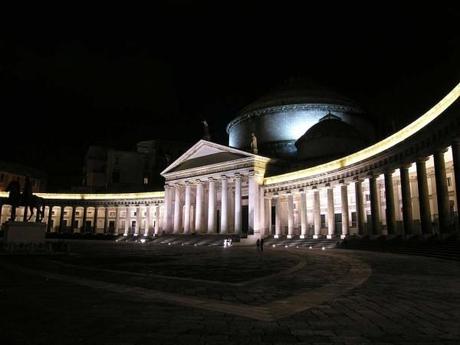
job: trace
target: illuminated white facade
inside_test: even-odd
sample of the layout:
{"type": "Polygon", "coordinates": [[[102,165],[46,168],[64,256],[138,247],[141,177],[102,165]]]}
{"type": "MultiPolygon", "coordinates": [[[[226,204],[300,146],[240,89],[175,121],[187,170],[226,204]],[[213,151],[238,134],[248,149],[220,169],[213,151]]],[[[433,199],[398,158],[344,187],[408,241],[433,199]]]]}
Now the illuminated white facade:
{"type": "MultiPolygon", "coordinates": [[[[249,240],[269,236],[293,238],[321,237],[338,238],[354,234],[375,236],[399,234],[421,234],[446,233],[458,229],[458,203],[460,184],[460,83],[450,93],[431,109],[412,123],[391,136],[373,145],[345,157],[319,165],[283,174],[272,173],[278,161],[230,147],[202,140],[197,143],[161,173],[166,178],[165,192],[113,194],[40,194],[47,202],[45,220],[50,232],[78,232],[91,230],[96,233],[109,233],[128,236],[148,236],[166,234],[246,234],[249,240]]],[[[10,219],[5,192],[2,196],[1,223],[10,219]]]]}

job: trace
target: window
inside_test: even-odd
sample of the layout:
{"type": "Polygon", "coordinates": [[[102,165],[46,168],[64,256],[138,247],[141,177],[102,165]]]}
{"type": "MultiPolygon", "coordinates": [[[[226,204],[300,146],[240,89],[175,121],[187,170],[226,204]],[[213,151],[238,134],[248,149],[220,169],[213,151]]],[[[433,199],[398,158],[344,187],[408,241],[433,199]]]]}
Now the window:
{"type": "Polygon", "coordinates": [[[368,202],[370,201],[370,194],[365,194],[365,201],[368,202]]]}
{"type": "Polygon", "coordinates": [[[448,187],[451,187],[451,181],[452,183],[451,178],[452,177],[448,177],[447,179],[447,183],[448,187]]]}
{"type": "Polygon", "coordinates": [[[114,170],[112,173],[112,182],[115,183],[119,183],[120,181],[120,172],[118,170],[114,170]]]}
{"type": "Polygon", "coordinates": [[[143,181],[144,179],[144,185],[147,185],[148,183],[148,177],[144,177],[143,181]]]}

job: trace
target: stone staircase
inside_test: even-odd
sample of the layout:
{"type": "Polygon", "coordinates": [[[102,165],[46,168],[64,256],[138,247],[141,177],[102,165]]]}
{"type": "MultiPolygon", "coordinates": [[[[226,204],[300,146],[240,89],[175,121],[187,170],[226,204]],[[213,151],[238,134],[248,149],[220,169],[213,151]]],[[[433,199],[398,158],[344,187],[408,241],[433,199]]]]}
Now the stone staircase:
{"type": "Polygon", "coordinates": [[[404,237],[400,236],[388,237],[370,238],[366,237],[362,238],[349,238],[341,242],[339,248],[348,249],[366,250],[387,252],[412,255],[417,255],[452,260],[460,261],[460,238],[457,234],[453,234],[447,237],[441,238],[437,236],[425,237],[420,236],[404,237]]]}
{"type": "Polygon", "coordinates": [[[283,237],[276,239],[272,237],[264,240],[264,246],[278,247],[293,248],[320,248],[320,249],[324,247],[326,249],[335,248],[339,245],[342,240],[338,238],[332,239],[321,238],[317,239],[309,238],[302,239],[298,236],[297,236],[290,239],[283,237]]]}
{"type": "Polygon", "coordinates": [[[117,238],[116,242],[148,243],[152,245],[186,246],[224,246],[224,240],[231,238],[233,244],[240,241],[240,236],[231,234],[227,235],[222,235],[218,234],[208,235],[204,234],[196,235],[189,235],[179,234],[175,235],[169,234],[156,237],[147,237],[141,236],[133,237],[135,236],[121,237],[117,238]]]}

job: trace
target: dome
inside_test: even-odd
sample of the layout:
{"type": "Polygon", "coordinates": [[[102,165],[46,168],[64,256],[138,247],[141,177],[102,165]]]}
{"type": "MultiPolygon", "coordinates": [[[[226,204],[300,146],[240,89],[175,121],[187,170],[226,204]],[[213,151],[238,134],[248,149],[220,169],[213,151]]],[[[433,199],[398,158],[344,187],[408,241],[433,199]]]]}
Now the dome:
{"type": "Polygon", "coordinates": [[[351,100],[335,92],[305,80],[290,80],[266,95],[242,109],[237,117],[228,124],[227,129],[229,136],[229,146],[244,150],[250,150],[251,132],[255,133],[258,143],[259,154],[269,157],[287,159],[297,159],[297,149],[295,142],[309,129],[328,113],[333,113],[342,120],[365,134],[367,140],[372,140],[374,135],[374,127],[360,106],[351,100]]]}
{"type": "Polygon", "coordinates": [[[243,114],[259,109],[277,106],[300,104],[307,104],[311,103],[320,104],[334,104],[348,106],[352,107],[356,110],[362,111],[356,103],[350,99],[338,93],[323,86],[307,80],[299,79],[291,79],[242,109],[240,113],[243,114]]]}
{"type": "Polygon", "coordinates": [[[320,119],[318,123],[306,131],[295,143],[298,153],[298,159],[305,160],[329,159],[334,158],[351,153],[358,150],[366,145],[367,141],[359,131],[349,124],[341,120],[341,118],[330,113],[320,119]]]}

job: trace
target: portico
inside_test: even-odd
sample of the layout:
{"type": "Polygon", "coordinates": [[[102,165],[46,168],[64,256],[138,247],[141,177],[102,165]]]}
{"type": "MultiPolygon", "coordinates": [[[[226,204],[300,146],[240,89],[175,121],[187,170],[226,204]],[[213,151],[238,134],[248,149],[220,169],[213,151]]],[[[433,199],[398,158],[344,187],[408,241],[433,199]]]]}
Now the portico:
{"type": "Polygon", "coordinates": [[[261,211],[260,203],[260,197],[263,193],[263,179],[269,158],[264,157],[203,140],[201,140],[165,169],[162,173],[166,180],[165,191],[175,191],[167,195],[172,197],[173,201],[167,201],[172,207],[165,207],[168,213],[165,217],[163,226],[166,232],[187,234],[191,233],[202,234],[240,234],[244,231],[251,235],[259,235],[264,228],[259,219],[261,211]],[[172,227],[168,220],[170,214],[175,218],[172,227]]]}

